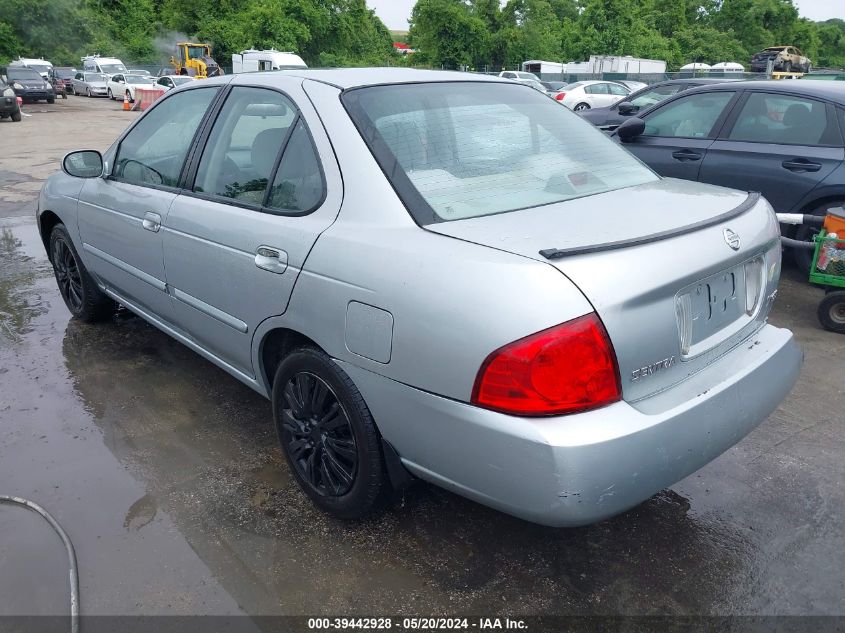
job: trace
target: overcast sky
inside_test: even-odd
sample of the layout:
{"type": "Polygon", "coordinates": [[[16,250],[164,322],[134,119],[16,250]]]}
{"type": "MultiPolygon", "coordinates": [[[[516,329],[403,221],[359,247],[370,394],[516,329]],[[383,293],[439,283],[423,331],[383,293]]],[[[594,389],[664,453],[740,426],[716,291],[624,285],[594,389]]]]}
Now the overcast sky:
{"type": "MultiPolygon", "coordinates": [[[[408,28],[407,19],[416,0],[367,0],[368,5],[373,8],[389,29],[404,30],[408,28]]],[[[815,20],[823,20],[836,17],[845,19],[845,2],[841,0],[793,0],[802,16],[815,20]]]]}

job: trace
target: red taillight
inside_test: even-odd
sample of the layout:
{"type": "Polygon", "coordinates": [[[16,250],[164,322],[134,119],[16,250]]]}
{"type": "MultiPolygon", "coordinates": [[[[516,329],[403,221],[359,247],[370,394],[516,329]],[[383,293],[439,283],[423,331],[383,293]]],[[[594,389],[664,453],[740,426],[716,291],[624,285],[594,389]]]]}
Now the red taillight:
{"type": "Polygon", "coordinates": [[[559,101],[562,101],[564,98],[566,94],[567,93],[561,92],[560,92],[555,95],[555,99],[559,101]]]}
{"type": "Polygon", "coordinates": [[[504,413],[522,416],[539,416],[569,414],[597,408],[618,401],[621,397],[621,388],[617,363],[613,347],[601,322],[595,312],[537,333],[509,344],[491,353],[481,366],[473,389],[472,404],[504,413]]]}

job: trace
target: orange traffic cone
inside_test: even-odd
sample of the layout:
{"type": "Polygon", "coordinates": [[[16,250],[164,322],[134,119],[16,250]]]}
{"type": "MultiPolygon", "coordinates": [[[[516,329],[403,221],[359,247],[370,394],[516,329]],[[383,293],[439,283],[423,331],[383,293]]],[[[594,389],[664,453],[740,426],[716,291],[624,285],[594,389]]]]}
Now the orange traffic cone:
{"type": "Polygon", "coordinates": [[[123,107],[123,111],[127,111],[131,110],[130,103],[129,94],[127,91],[124,96],[123,107]]]}

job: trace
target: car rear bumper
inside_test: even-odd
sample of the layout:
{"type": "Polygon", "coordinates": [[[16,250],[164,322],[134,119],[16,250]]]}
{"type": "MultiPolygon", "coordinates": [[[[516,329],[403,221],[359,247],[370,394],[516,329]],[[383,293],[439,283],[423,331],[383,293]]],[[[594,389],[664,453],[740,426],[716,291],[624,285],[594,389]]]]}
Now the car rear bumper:
{"type": "Polygon", "coordinates": [[[345,363],[340,363],[361,391],[385,439],[395,447],[407,469],[419,477],[500,510],[534,522],[559,527],[589,524],[625,511],[695,471],[738,442],[769,415],[790,391],[800,372],[803,354],[790,332],[767,324],[729,353],[679,385],[657,395],[631,404],[623,402],[583,414],[545,418],[516,418],[430,394],[345,363]]]}
{"type": "Polygon", "coordinates": [[[7,115],[17,112],[19,108],[16,97],[10,97],[0,96],[0,113],[7,115]]]}

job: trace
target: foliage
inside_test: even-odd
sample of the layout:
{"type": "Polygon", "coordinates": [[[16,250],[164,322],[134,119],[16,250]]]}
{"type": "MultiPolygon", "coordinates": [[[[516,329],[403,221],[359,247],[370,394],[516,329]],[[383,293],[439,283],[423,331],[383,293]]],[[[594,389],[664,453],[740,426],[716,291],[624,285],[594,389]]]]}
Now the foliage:
{"type": "Polygon", "coordinates": [[[82,55],[94,53],[119,57],[131,63],[167,64],[178,40],[210,41],[217,61],[227,66],[232,53],[248,48],[296,51],[311,65],[368,65],[397,63],[389,31],[362,0],[173,0],[0,0],[0,64],[18,56],[43,57],[57,64],[78,65],[82,55]]]}
{"type": "Polygon", "coordinates": [[[412,58],[415,63],[449,67],[464,65],[475,67],[513,65],[529,59],[560,61],[586,60],[590,55],[623,55],[666,60],[673,69],[692,61],[708,62],[737,61],[747,66],[752,55],[765,47],[781,44],[797,45],[819,66],[845,66],[845,22],[839,19],[818,23],[801,18],[792,0],[508,0],[501,9],[498,0],[418,0],[413,13],[408,41],[421,52],[412,58]]]}
{"type": "Polygon", "coordinates": [[[248,48],[273,48],[298,52],[311,65],[325,66],[372,65],[405,63],[451,68],[514,65],[531,58],[558,61],[586,60],[591,54],[626,55],[667,60],[673,69],[692,61],[708,62],[737,61],[747,65],[751,54],[769,45],[796,44],[819,66],[845,66],[845,20],[835,19],[817,23],[801,18],[792,0],[506,0],[416,0],[406,41],[419,52],[403,59],[392,52],[392,35],[362,0],[103,0],[0,0],[0,64],[18,55],[49,58],[53,63],[78,65],[81,55],[95,53],[117,56],[131,63],[166,64],[178,40],[210,41],[218,61],[227,66],[232,53],[248,48]]]}

